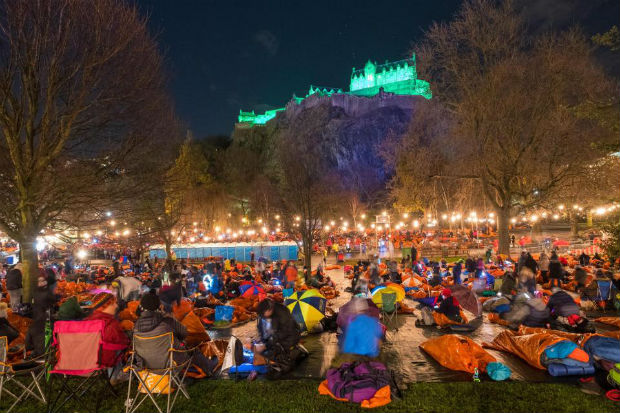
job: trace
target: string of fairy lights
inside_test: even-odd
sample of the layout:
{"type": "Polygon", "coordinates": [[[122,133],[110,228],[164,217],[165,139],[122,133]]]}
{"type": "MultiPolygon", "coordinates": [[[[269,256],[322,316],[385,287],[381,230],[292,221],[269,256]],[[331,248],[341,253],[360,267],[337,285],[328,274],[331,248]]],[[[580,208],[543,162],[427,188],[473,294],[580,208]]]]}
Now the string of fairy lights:
{"type": "MultiPolygon", "coordinates": [[[[406,212],[402,213],[390,213],[383,211],[374,218],[363,212],[352,222],[344,217],[327,221],[321,226],[324,233],[341,232],[348,233],[353,232],[366,233],[398,230],[445,229],[472,228],[482,225],[496,226],[498,218],[494,212],[483,213],[474,210],[467,212],[456,211],[439,213],[415,214],[406,212]]],[[[169,230],[175,242],[213,242],[282,234],[284,226],[280,215],[274,214],[270,225],[262,218],[251,220],[247,215],[240,218],[241,228],[234,229],[232,225],[227,226],[217,225],[210,231],[201,228],[197,221],[178,229],[169,230]]],[[[541,222],[551,222],[576,216],[582,218],[588,215],[600,218],[620,211],[620,203],[614,202],[592,208],[577,204],[569,205],[559,204],[554,208],[540,208],[532,210],[527,213],[511,217],[509,221],[511,225],[528,224],[532,225],[541,222]]],[[[103,240],[122,242],[133,236],[140,235],[144,230],[128,228],[127,222],[119,222],[113,218],[111,212],[107,212],[104,224],[98,228],[83,231],[67,230],[52,233],[44,231],[36,248],[44,248],[47,238],[54,236],[58,237],[62,234],[68,237],[78,239],[85,243],[95,244],[103,240]]],[[[301,225],[301,216],[293,216],[287,230],[294,230],[301,225]]]]}

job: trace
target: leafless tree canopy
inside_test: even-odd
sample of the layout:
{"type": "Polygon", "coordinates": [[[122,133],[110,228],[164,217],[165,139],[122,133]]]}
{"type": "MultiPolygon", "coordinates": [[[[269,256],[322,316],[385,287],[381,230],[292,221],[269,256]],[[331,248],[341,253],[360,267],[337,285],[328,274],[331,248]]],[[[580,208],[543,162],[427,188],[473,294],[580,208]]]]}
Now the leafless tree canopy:
{"type": "Polygon", "coordinates": [[[47,0],[17,1],[5,0],[0,7],[0,189],[3,201],[0,207],[0,227],[21,244],[24,255],[31,255],[32,242],[40,230],[60,219],[70,209],[93,210],[126,191],[125,184],[133,181],[121,179],[142,167],[147,141],[166,135],[164,122],[169,118],[170,109],[165,95],[160,56],[156,44],[148,33],[145,20],[139,16],[137,10],[118,0],[79,1],[67,0],[47,0]]]}
{"type": "Polygon", "coordinates": [[[395,195],[399,199],[433,198],[437,198],[437,181],[451,181],[440,186],[453,185],[455,181],[472,180],[481,195],[498,212],[501,251],[505,252],[508,245],[507,227],[510,214],[516,209],[537,206],[557,196],[567,180],[584,173],[584,169],[606,154],[601,148],[607,147],[613,134],[598,122],[579,115],[579,109],[583,102],[595,102],[602,105],[617,104],[617,86],[607,78],[591,57],[590,44],[580,31],[575,29],[562,33],[549,33],[536,37],[529,36],[520,16],[513,11],[511,2],[494,3],[488,0],[466,1],[453,22],[433,24],[419,47],[421,75],[433,80],[433,103],[416,115],[413,125],[417,128],[399,144],[401,149],[396,157],[395,195]]]}

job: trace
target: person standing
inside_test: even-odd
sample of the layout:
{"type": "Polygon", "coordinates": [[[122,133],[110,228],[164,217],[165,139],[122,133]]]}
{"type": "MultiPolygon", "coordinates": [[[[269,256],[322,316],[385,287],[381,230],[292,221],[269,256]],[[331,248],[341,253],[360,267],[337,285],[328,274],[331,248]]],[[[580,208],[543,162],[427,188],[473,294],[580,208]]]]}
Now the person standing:
{"type": "Polygon", "coordinates": [[[548,282],[548,276],[550,260],[548,255],[543,251],[540,256],[539,259],[538,266],[541,272],[541,276],[544,284],[548,282]]]}
{"type": "Polygon", "coordinates": [[[285,271],[286,284],[285,287],[287,289],[294,288],[297,280],[298,275],[298,271],[297,268],[294,263],[289,262],[285,271]]]}

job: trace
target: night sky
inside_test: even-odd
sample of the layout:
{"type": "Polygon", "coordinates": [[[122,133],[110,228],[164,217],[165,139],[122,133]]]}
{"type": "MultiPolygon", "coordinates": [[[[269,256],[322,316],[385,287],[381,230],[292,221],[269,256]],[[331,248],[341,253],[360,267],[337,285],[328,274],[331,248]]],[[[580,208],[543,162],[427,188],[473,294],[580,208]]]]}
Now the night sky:
{"type": "MultiPolygon", "coordinates": [[[[459,0],[393,1],[333,0],[329,1],[291,0],[286,1],[136,0],[141,10],[150,16],[149,22],[152,32],[156,34],[166,57],[166,69],[170,78],[170,86],[179,116],[198,138],[219,134],[230,134],[240,108],[259,112],[284,105],[294,93],[304,97],[310,84],[348,89],[351,67],[361,68],[369,58],[380,62],[405,58],[412,44],[434,20],[449,20],[460,4],[459,0]]],[[[590,33],[604,31],[617,22],[620,9],[618,0],[520,0],[536,30],[579,23],[590,33]]]]}

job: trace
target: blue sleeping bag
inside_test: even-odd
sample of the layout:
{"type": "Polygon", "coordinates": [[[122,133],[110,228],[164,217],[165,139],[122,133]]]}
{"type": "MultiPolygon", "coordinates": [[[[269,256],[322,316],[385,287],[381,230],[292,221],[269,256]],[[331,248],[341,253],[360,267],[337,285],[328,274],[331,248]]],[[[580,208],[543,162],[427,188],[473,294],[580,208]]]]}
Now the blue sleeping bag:
{"type": "Polygon", "coordinates": [[[592,364],[575,362],[581,365],[568,365],[560,363],[552,363],[547,366],[548,371],[550,375],[556,377],[574,375],[590,375],[594,374],[595,370],[594,366],[592,364]]]}
{"type": "Polygon", "coordinates": [[[237,366],[232,366],[229,370],[229,374],[240,374],[242,375],[252,373],[250,372],[255,371],[259,374],[263,374],[267,373],[268,367],[267,365],[260,365],[256,366],[250,363],[244,363],[237,366]]]}
{"type": "Polygon", "coordinates": [[[577,348],[576,344],[568,340],[563,340],[552,345],[548,347],[544,350],[544,355],[549,359],[564,359],[577,348]]]}
{"type": "Polygon", "coordinates": [[[615,363],[620,363],[620,340],[611,337],[597,336],[593,336],[587,340],[583,347],[584,351],[586,351],[591,358],[606,360],[615,363]]]}

